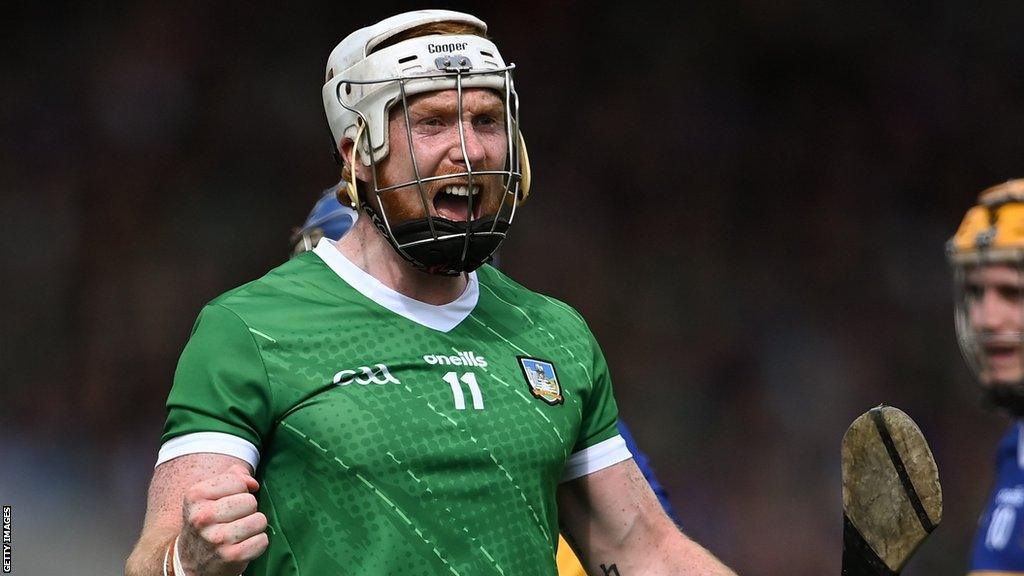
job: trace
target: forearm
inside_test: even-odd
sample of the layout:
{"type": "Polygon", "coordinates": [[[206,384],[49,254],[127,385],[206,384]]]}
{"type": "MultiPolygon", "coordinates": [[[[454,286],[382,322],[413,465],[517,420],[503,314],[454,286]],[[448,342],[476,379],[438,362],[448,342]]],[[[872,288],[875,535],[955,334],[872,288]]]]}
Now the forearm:
{"type": "Polygon", "coordinates": [[[558,496],[559,514],[564,532],[580,554],[589,573],[595,576],[677,575],[696,576],[736,576],[708,551],[683,534],[663,511],[655,496],[632,460],[627,460],[559,486],[558,496]]]}
{"type": "Polygon", "coordinates": [[[644,527],[631,531],[615,545],[597,549],[586,555],[588,572],[597,576],[674,575],[699,576],[735,576],[735,574],[704,548],[677,530],[674,526],[644,527]]]}
{"type": "Polygon", "coordinates": [[[165,530],[156,530],[142,536],[126,561],[125,576],[163,576],[163,565],[166,552],[178,533],[172,529],[165,530]]]}
{"type": "Polygon", "coordinates": [[[680,532],[673,526],[651,544],[646,546],[634,546],[632,552],[639,554],[639,559],[648,563],[638,574],[662,575],[674,575],[678,574],[693,575],[735,576],[734,572],[728,568],[706,549],[680,532]]]}

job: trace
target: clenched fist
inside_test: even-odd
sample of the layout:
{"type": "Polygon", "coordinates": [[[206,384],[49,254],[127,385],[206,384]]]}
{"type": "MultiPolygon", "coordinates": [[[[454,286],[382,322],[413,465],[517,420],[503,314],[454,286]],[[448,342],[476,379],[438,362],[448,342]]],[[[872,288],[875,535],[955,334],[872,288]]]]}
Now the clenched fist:
{"type": "Polygon", "coordinates": [[[183,525],[178,541],[180,560],[186,574],[181,576],[238,576],[250,562],[265,551],[269,542],[266,534],[267,520],[265,515],[257,510],[257,500],[253,494],[260,486],[244,466],[231,466],[227,472],[197,483],[186,489],[183,504],[183,525]]]}

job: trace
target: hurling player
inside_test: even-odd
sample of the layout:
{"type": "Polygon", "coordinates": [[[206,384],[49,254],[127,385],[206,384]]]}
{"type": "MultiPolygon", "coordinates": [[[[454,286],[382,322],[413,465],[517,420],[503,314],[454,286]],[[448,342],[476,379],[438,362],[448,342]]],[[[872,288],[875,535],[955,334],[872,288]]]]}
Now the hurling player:
{"type": "MultiPolygon", "coordinates": [[[[294,231],[290,239],[293,256],[311,250],[322,237],[337,242],[351,228],[359,213],[339,202],[337,194],[347,188],[347,184],[342,180],[340,183],[323,191],[303,225],[294,231]]],[[[617,428],[645,479],[650,485],[664,510],[676,524],[680,525],[666,491],[657,478],[646,454],[639,450],[631,433],[621,419],[617,421],[617,428]]],[[[576,556],[564,539],[560,538],[556,557],[559,576],[585,576],[585,572],[576,556]]]]}
{"type": "Polygon", "coordinates": [[[426,10],[397,15],[348,35],[329,55],[322,94],[329,125],[343,163],[349,201],[363,213],[340,242],[323,241],[260,278],[217,297],[202,310],[176,370],[143,533],[125,568],[130,575],[220,576],[302,574],[421,575],[556,574],[555,549],[561,524],[577,545],[588,571],[597,574],[733,574],[675,527],[644,480],[616,427],[617,410],[603,353],[582,318],[568,305],[524,288],[486,263],[504,238],[531,190],[528,164],[511,70],[479,18],[457,12],[426,10]]]}
{"type": "Polygon", "coordinates": [[[1024,180],[1012,180],[981,192],[977,206],[970,209],[955,235],[946,247],[954,275],[956,301],[955,312],[957,335],[963,354],[988,400],[1013,418],[1014,422],[997,448],[996,461],[996,482],[980,521],[970,561],[970,572],[973,576],[1015,574],[1024,574],[1024,430],[1020,420],[1024,413],[1024,180]]]}

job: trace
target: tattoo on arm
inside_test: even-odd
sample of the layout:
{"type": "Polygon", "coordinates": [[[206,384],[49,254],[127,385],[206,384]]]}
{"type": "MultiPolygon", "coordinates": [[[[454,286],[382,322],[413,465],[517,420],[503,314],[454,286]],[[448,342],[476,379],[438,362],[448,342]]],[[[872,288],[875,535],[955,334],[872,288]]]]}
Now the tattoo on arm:
{"type": "Polygon", "coordinates": [[[600,567],[603,571],[603,576],[621,576],[619,571],[617,568],[616,564],[613,563],[608,566],[601,564],[600,567]]]}

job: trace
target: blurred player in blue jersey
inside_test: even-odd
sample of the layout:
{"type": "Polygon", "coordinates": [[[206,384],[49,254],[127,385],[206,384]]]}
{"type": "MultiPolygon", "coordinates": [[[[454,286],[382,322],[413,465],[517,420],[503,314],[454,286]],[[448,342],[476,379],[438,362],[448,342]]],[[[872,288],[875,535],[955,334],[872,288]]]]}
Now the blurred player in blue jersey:
{"type": "Polygon", "coordinates": [[[292,246],[292,256],[311,250],[315,247],[320,238],[325,237],[337,241],[353,226],[358,217],[358,211],[344,205],[338,200],[337,190],[345,190],[347,185],[343,181],[338,184],[324,190],[312,209],[302,226],[294,230],[290,239],[292,246]]]}
{"type": "Polygon", "coordinates": [[[1024,424],[1020,421],[1024,414],[1024,179],[1017,179],[989,188],[981,193],[978,205],[969,210],[955,236],[947,243],[947,252],[954,274],[956,300],[955,313],[958,340],[963,353],[989,403],[1010,415],[1015,421],[998,446],[996,458],[996,481],[980,521],[971,556],[969,568],[971,576],[1024,574],[1024,424]]]}
{"type": "MultiPolygon", "coordinates": [[[[354,224],[358,216],[358,212],[344,205],[338,200],[337,193],[346,189],[346,183],[342,181],[336,185],[324,190],[302,226],[296,229],[290,237],[293,256],[312,249],[322,237],[335,241],[339,240],[354,224]]],[[[668,498],[668,494],[656,477],[647,456],[637,448],[634,438],[624,423],[620,419],[617,423],[618,429],[639,468],[657,496],[665,512],[679,525],[679,520],[668,498]]],[[[558,562],[559,576],[587,576],[579,561],[563,539],[559,539],[558,562]]]]}

